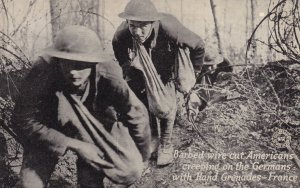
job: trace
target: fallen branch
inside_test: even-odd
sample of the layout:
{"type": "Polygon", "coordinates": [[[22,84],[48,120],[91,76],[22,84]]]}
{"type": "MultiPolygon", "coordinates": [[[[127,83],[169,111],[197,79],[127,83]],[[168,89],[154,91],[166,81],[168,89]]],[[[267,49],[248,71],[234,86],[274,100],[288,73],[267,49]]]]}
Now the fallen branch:
{"type": "Polygon", "coordinates": [[[22,143],[16,134],[6,125],[5,126],[4,120],[0,119],[0,126],[10,135],[19,143],[22,145],[22,143]]]}

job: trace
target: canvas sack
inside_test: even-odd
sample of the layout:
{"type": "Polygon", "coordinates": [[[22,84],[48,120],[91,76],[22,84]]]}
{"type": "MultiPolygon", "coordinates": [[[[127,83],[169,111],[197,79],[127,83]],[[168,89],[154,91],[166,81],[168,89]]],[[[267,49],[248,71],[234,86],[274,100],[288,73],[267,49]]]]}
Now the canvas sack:
{"type": "Polygon", "coordinates": [[[127,185],[129,185],[133,183],[140,178],[142,173],[143,167],[142,157],[132,138],[129,133],[128,128],[124,126],[121,122],[116,122],[114,123],[110,132],[107,131],[102,123],[98,121],[78,99],[71,95],[60,93],[56,93],[59,103],[63,105],[64,109],[68,111],[69,116],[73,117],[72,122],[74,126],[83,129],[87,132],[94,143],[104,154],[104,160],[113,165],[113,167],[103,167],[102,169],[105,175],[111,180],[116,183],[127,185]]]}
{"type": "Polygon", "coordinates": [[[151,58],[143,45],[138,43],[134,40],[134,47],[136,54],[136,56],[131,65],[138,69],[139,69],[143,72],[145,84],[146,91],[148,103],[149,103],[149,110],[156,116],[160,118],[166,118],[172,111],[176,106],[176,102],[175,104],[174,101],[175,99],[172,98],[168,88],[166,88],[157,72],[156,68],[155,68],[151,58]]]}
{"type": "Polygon", "coordinates": [[[186,94],[190,92],[190,91],[194,86],[196,82],[196,79],[193,66],[189,56],[189,52],[188,48],[183,48],[179,47],[178,52],[176,55],[175,62],[175,81],[176,89],[180,92],[184,94],[186,94]]]}

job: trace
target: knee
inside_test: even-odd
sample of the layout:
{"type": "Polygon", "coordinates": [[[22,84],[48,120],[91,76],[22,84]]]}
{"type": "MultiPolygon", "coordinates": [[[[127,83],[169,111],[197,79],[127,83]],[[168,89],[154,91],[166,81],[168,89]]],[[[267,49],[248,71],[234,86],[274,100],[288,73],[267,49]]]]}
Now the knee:
{"type": "Polygon", "coordinates": [[[28,168],[26,169],[21,170],[20,178],[20,182],[19,183],[20,187],[25,188],[41,188],[45,187],[44,183],[35,171],[31,169],[28,168]]]}

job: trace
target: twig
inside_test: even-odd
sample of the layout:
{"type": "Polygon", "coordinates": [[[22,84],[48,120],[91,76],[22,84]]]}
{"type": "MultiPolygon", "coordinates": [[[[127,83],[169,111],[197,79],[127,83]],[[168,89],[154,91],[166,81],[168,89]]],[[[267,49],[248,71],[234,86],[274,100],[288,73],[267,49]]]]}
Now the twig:
{"type": "Polygon", "coordinates": [[[23,51],[22,50],[16,43],[13,39],[4,33],[0,31],[0,34],[4,35],[4,36],[10,40],[12,42],[14,42],[12,43],[16,46],[12,46],[15,48],[19,50],[26,59],[28,61],[29,65],[30,68],[30,61],[23,51]]]}
{"type": "Polygon", "coordinates": [[[271,15],[273,14],[272,11],[273,11],[282,4],[286,2],[286,0],[283,0],[277,4],[267,15],[263,18],[255,28],[252,33],[249,39],[248,40],[245,58],[246,64],[248,63],[247,58],[248,52],[250,47],[251,41],[260,25],[271,15]]]}
{"type": "Polygon", "coordinates": [[[272,83],[271,82],[265,74],[263,70],[261,71],[263,75],[268,83],[273,92],[273,93],[275,96],[276,102],[277,100],[277,104],[280,108],[282,105],[279,98],[277,93],[274,88],[272,83]]]}
{"type": "Polygon", "coordinates": [[[36,42],[39,37],[44,29],[45,29],[48,24],[50,24],[57,19],[59,19],[61,16],[73,13],[83,13],[92,14],[97,16],[108,22],[112,27],[114,30],[115,28],[115,27],[113,23],[107,18],[104,16],[103,15],[88,11],[81,10],[79,11],[70,11],[63,14],[61,14],[57,16],[56,17],[51,19],[50,22],[46,23],[46,25],[41,29],[37,35],[36,40],[34,40],[32,47],[34,50],[36,42]]]}
{"type": "Polygon", "coordinates": [[[14,36],[18,31],[23,24],[26,20],[27,19],[29,14],[31,11],[33,4],[36,4],[34,3],[38,0],[32,0],[34,1],[30,1],[29,8],[28,6],[27,12],[23,18],[21,22],[17,28],[15,29],[11,35],[12,36],[14,36]]]}
{"type": "Polygon", "coordinates": [[[5,126],[4,120],[0,119],[0,124],[6,132],[10,134],[18,143],[22,144],[22,143],[16,134],[6,125],[5,126]]]}
{"type": "Polygon", "coordinates": [[[9,23],[8,12],[6,6],[4,2],[4,0],[1,0],[3,7],[3,8],[5,12],[7,23],[7,32],[8,34],[9,27],[9,23]]]}
{"type": "Polygon", "coordinates": [[[292,154],[293,154],[294,158],[293,156],[294,161],[300,170],[300,161],[297,155],[288,143],[286,146],[286,147],[289,153],[292,154]]]}
{"type": "Polygon", "coordinates": [[[21,58],[11,51],[1,46],[0,45],[0,49],[1,49],[9,53],[15,57],[26,65],[28,65],[30,68],[30,64],[29,66],[28,62],[25,61],[21,58]]]}
{"type": "Polygon", "coordinates": [[[216,151],[218,151],[214,145],[213,145],[209,142],[208,141],[201,133],[197,126],[196,126],[194,122],[195,121],[191,122],[194,129],[198,134],[199,136],[208,146],[216,151]]]}

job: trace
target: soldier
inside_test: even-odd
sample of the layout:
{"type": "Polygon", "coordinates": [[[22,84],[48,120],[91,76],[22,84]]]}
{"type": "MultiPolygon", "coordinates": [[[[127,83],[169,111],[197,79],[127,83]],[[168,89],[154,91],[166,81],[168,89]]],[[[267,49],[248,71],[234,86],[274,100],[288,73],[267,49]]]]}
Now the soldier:
{"type": "Polygon", "coordinates": [[[115,55],[119,63],[123,67],[123,72],[131,88],[147,107],[152,102],[147,100],[145,89],[145,85],[143,72],[133,63],[135,54],[134,44],[137,43],[145,48],[158,74],[164,85],[169,90],[169,98],[174,101],[174,108],[166,117],[158,118],[160,125],[160,133],[157,133],[157,127],[153,127],[154,123],[151,123],[152,127],[153,136],[160,135],[158,151],[157,165],[166,165],[172,163],[173,157],[172,132],[176,114],[176,98],[174,82],[174,71],[175,57],[179,47],[184,48],[189,48],[191,60],[197,73],[201,71],[204,53],[204,42],[200,37],[182,25],[174,16],[167,14],[159,13],[153,4],[150,0],[131,0],[125,8],[124,12],[120,13],[118,16],[127,20],[122,22],[115,33],[112,43],[115,55]]]}
{"type": "Polygon", "coordinates": [[[146,108],[129,88],[126,82],[122,77],[122,69],[115,63],[111,63],[106,54],[101,49],[100,41],[95,32],[83,26],[68,26],[58,33],[53,46],[45,50],[45,54],[39,58],[23,82],[20,95],[16,103],[13,128],[21,140],[24,147],[24,155],[21,173],[21,186],[30,188],[35,187],[45,188],[59,156],[64,155],[67,150],[73,150],[78,156],[77,166],[78,172],[78,181],[81,187],[103,187],[103,180],[105,176],[118,183],[131,184],[141,175],[142,167],[142,160],[147,161],[150,156],[150,143],[151,137],[148,115],[146,108]]]}

